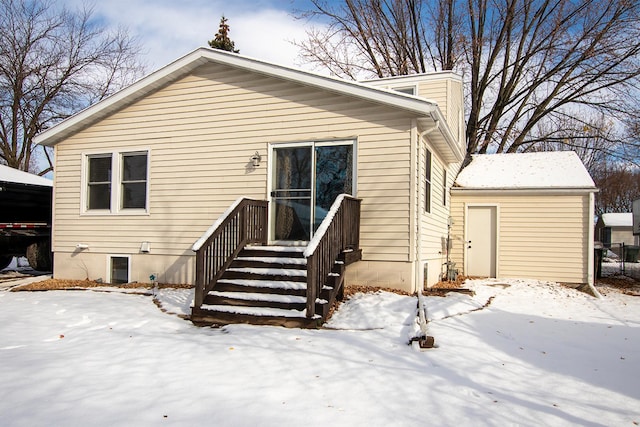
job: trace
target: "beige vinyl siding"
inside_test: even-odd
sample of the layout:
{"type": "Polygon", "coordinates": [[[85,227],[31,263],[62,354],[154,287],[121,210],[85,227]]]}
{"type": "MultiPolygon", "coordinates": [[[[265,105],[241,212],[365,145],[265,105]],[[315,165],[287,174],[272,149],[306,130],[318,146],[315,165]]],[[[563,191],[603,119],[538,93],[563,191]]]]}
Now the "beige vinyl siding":
{"type": "Polygon", "coordinates": [[[443,241],[447,236],[447,226],[450,213],[451,198],[447,196],[447,206],[443,205],[443,190],[444,169],[447,169],[447,192],[451,187],[461,163],[445,164],[431,145],[426,145],[432,153],[431,205],[431,213],[425,213],[425,173],[426,173],[425,144],[421,144],[419,156],[419,178],[416,193],[420,218],[419,231],[421,240],[420,247],[420,261],[429,263],[427,283],[431,286],[437,282],[443,265],[446,261],[446,254],[443,249],[443,241]]]}
{"type": "Polygon", "coordinates": [[[497,276],[502,277],[516,277],[572,283],[588,283],[588,260],[587,253],[590,223],[588,194],[566,195],[501,195],[494,193],[485,196],[479,195],[466,195],[463,190],[452,193],[452,208],[451,213],[455,222],[452,229],[455,240],[452,254],[461,273],[464,273],[465,205],[496,205],[498,209],[498,255],[497,276]]]}
{"type": "Polygon", "coordinates": [[[151,255],[190,256],[192,244],[237,197],[244,196],[267,199],[268,148],[270,143],[341,139],[355,139],[357,150],[357,196],[363,198],[361,242],[366,260],[405,261],[409,258],[410,137],[411,117],[382,106],[276,79],[210,64],[140,100],[76,134],[57,145],[54,251],[72,253],[79,242],[88,242],[91,253],[138,253],[142,241],[151,241],[151,255]],[[149,215],[143,215],[97,215],[83,213],[80,205],[82,162],[83,154],[149,148],[149,215]],[[249,159],[257,150],[262,156],[262,163],[253,170],[249,159]]]}
{"type": "Polygon", "coordinates": [[[437,74],[419,82],[418,89],[418,95],[436,102],[441,110],[446,120],[447,125],[463,150],[464,153],[465,143],[465,127],[463,109],[463,88],[462,83],[459,79],[455,79],[445,75],[439,76],[437,74]]]}

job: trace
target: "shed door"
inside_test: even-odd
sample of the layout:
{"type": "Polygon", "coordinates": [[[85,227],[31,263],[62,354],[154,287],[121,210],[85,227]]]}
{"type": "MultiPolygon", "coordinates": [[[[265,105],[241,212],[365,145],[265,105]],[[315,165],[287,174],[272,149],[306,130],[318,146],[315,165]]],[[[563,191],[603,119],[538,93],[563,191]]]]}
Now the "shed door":
{"type": "Polygon", "coordinates": [[[492,277],[496,277],[496,253],[497,231],[497,206],[469,206],[467,212],[466,258],[467,262],[467,275],[471,276],[492,277]]]}

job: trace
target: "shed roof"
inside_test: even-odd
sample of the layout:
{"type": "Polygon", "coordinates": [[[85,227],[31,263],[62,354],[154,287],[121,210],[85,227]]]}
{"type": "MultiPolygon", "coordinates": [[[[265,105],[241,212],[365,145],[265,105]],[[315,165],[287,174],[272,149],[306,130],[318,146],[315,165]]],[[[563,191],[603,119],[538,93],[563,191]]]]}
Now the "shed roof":
{"type": "Polygon", "coordinates": [[[602,223],[607,227],[633,227],[633,213],[606,213],[601,215],[602,223]]]}
{"type": "Polygon", "coordinates": [[[456,187],[464,189],[595,189],[595,184],[582,162],[575,152],[569,151],[553,152],[517,153],[473,155],[471,162],[460,172],[455,182],[456,187]]]}
{"type": "Polygon", "coordinates": [[[22,184],[45,186],[52,187],[53,185],[51,180],[40,176],[29,173],[4,165],[0,165],[0,182],[8,182],[22,184]]]}
{"type": "Polygon", "coordinates": [[[124,89],[76,114],[36,136],[34,140],[37,144],[52,146],[101,119],[170,83],[186,75],[197,67],[210,63],[216,63],[277,78],[344,95],[350,96],[402,110],[415,115],[418,125],[422,129],[428,129],[438,124],[437,131],[430,134],[429,138],[447,161],[461,161],[464,155],[452,134],[437,103],[427,99],[348,80],[325,76],[315,73],[275,64],[220,50],[201,47],[168,65],[156,71],[124,89]]]}

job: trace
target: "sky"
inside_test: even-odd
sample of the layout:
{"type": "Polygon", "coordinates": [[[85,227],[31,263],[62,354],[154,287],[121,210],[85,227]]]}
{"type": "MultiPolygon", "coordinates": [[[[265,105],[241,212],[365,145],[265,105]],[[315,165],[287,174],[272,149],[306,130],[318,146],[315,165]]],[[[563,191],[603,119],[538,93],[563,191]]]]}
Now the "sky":
{"type": "MultiPolygon", "coordinates": [[[[93,3],[95,17],[104,21],[110,27],[125,26],[131,34],[137,36],[146,54],[143,58],[151,72],[185,55],[198,47],[207,46],[207,41],[213,39],[218,29],[221,16],[227,17],[230,28],[230,37],[241,54],[255,58],[290,66],[300,65],[297,56],[298,48],[291,42],[305,40],[305,30],[310,24],[304,19],[296,19],[293,15],[294,11],[309,8],[311,3],[307,0],[188,0],[184,1],[162,0],[110,0],[93,3]]],[[[66,0],[65,5],[72,7],[83,4],[82,0],[66,0]]]]}

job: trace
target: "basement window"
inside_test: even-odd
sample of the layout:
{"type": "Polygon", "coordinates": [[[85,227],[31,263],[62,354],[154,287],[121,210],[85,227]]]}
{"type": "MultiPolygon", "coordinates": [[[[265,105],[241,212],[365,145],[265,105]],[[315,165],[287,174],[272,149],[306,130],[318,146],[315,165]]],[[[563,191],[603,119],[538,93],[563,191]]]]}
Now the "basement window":
{"type": "Polygon", "coordinates": [[[120,284],[129,283],[129,256],[110,256],[110,283],[115,284],[120,284]]]}

